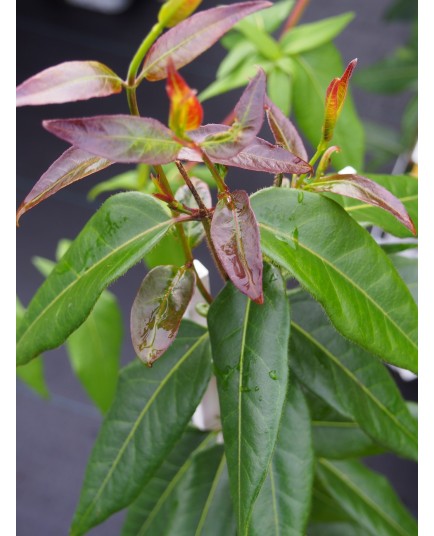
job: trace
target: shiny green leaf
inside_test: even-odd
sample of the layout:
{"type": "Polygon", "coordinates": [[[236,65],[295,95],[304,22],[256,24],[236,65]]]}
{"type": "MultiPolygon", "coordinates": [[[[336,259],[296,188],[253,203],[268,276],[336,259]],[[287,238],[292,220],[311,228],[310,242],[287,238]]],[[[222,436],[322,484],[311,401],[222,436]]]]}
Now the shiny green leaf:
{"type": "Polygon", "coordinates": [[[92,527],[100,523],[113,513],[129,505],[140,493],[171,450],[183,432],[202,397],[210,379],[211,365],[207,333],[197,325],[185,321],[181,327],[178,337],[162,359],[151,369],[146,368],[138,360],[128,366],[121,373],[116,397],[104,421],[88,463],[80,500],[74,517],[70,534],[76,536],[84,534],[92,527]]]}
{"type": "Polygon", "coordinates": [[[83,323],[103,290],[135,264],[157,243],[171,225],[170,217],[157,201],[148,195],[137,193],[123,193],[109,198],[85,226],[68,251],[34,296],[19,327],[17,335],[17,363],[22,366],[43,351],[56,347],[63,343],[69,335],[83,323]]]}
{"type": "Polygon", "coordinates": [[[345,336],[388,362],[413,371],[417,371],[417,307],[404,283],[388,258],[369,234],[351,219],[339,205],[317,194],[282,188],[267,188],[251,196],[251,203],[260,227],[262,250],[265,255],[291,273],[323,306],[335,327],[345,336]],[[376,270],[367,270],[366,266],[375,266],[376,270]]]}
{"type": "Polygon", "coordinates": [[[264,304],[259,305],[251,301],[229,282],[209,308],[208,319],[213,357],[219,392],[222,425],[233,501],[238,523],[238,534],[245,536],[254,504],[263,484],[275,445],[287,389],[288,365],[286,348],[289,336],[289,307],[285,296],[283,280],[277,268],[265,264],[263,280],[264,304]]]}

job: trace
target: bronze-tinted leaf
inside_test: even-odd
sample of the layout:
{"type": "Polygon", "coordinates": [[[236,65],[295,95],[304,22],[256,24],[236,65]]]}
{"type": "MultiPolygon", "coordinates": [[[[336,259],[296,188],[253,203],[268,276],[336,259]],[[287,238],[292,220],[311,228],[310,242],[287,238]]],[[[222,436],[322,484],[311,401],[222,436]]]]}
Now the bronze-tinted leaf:
{"type": "Polygon", "coordinates": [[[152,81],[165,79],[167,75],[167,61],[170,56],[176,68],[179,69],[192,61],[215,43],[242,18],[254,12],[271,6],[271,2],[263,1],[248,1],[214,8],[200,12],[183,21],[159,38],[153,45],[145,59],[141,75],[152,81]]]}
{"type": "Polygon", "coordinates": [[[111,165],[112,161],[96,156],[81,149],[71,147],[60,156],[41,177],[18,208],[16,220],[18,225],[19,219],[24,213],[61,189],[85,177],[111,165]]]}
{"type": "Polygon", "coordinates": [[[292,153],[299,157],[303,160],[308,161],[308,156],[302,140],[295,127],[293,124],[273,102],[266,95],[265,102],[265,108],[269,125],[277,144],[292,153]]]}
{"type": "Polygon", "coordinates": [[[248,194],[244,191],[238,190],[227,194],[220,199],[216,207],[211,224],[211,237],[219,259],[233,284],[242,292],[257,303],[263,303],[262,280],[262,266],[263,268],[259,231],[255,216],[251,208],[248,194]]]}
{"type": "Polygon", "coordinates": [[[150,271],[144,279],[132,306],[131,315],[131,334],[133,345],[138,357],[150,367],[162,355],[175,339],[184,313],[191,299],[195,283],[195,277],[192,269],[184,267],[180,268],[167,265],[157,267],[150,271]]]}
{"type": "Polygon", "coordinates": [[[342,195],[360,200],[368,204],[379,207],[387,211],[393,215],[416,236],[416,230],[414,224],[401,201],[388,191],[377,183],[365,177],[359,175],[345,174],[339,174],[324,177],[308,186],[308,189],[318,192],[328,192],[342,195]]]}
{"type": "Polygon", "coordinates": [[[72,119],[45,120],[42,125],[49,131],[60,138],[65,140],[77,147],[88,151],[94,154],[111,160],[115,162],[132,163],[164,164],[173,161],[181,148],[181,144],[173,139],[173,135],[170,130],[157,120],[149,118],[135,117],[127,115],[109,115],[72,119]]]}
{"type": "Polygon", "coordinates": [[[108,67],[96,61],[70,61],[48,68],[28,79],[18,86],[16,91],[17,101],[17,106],[32,105],[40,105],[56,103],[62,103],[89,99],[95,97],[102,97],[121,92],[123,84],[122,80],[108,67]]]}

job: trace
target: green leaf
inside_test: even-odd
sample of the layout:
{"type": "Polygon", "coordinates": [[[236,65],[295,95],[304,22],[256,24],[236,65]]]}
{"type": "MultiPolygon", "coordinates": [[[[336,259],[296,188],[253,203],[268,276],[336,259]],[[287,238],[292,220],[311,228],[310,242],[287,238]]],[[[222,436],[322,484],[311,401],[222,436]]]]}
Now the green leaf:
{"type": "Polygon", "coordinates": [[[372,536],[417,536],[417,527],[416,522],[403,506],[385,477],[381,476],[366,468],[359,461],[338,461],[332,462],[323,458],[319,458],[317,466],[317,475],[330,494],[350,516],[372,536]]]}
{"type": "MultiPolygon", "coordinates": [[[[334,195],[331,197],[341,204],[345,209],[353,218],[362,223],[366,223],[375,225],[383,229],[387,232],[401,238],[414,236],[409,230],[393,216],[381,209],[356,200],[334,195]]],[[[402,202],[408,214],[411,218],[416,228],[418,227],[418,179],[409,175],[389,175],[367,174],[366,176],[388,190],[398,199],[402,202]]]]}
{"type": "Polygon", "coordinates": [[[317,194],[282,188],[267,188],[253,195],[250,200],[260,228],[263,254],[292,274],[323,306],[335,327],[348,338],[389,362],[413,371],[417,371],[417,308],[411,295],[390,261],[370,235],[350,218],[338,204],[317,194]],[[375,270],[367,270],[366,266],[375,267],[375,270]]]}
{"type": "MultiPolygon", "coordinates": [[[[344,68],[340,54],[333,44],[329,43],[313,50],[293,57],[296,68],[296,75],[294,79],[293,96],[293,106],[296,120],[299,126],[313,146],[316,147],[321,138],[321,127],[323,122],[326,90],[331,80],[343,73],[344,68]]],[[[332,160],[334,167],[338,170],[349,165],[358,170],[362,170],[365,147],[363,127],[358,117],[350,95],[348,92],[345,104],[334,131],[333,143],[341,148],[341,153],[333,155],[332,160]]]]}
{"type": "Polygon", "coordinates": [[[419,109],[418,104],[418,96],[416,93],[412,98],[405,108],[402,118],[401,124],[402,138],[402,142],[406,148],[410,151],[412,151],[416,143],[418,134],[418,113],[419,109]]]}
{"type": "Polygon", "coordinates": [[[268,95],[271,101],[282,111],[285,116],[289,115],[291,110],[292,94],[292,80],[290,76],[278,67],[275,67],[269,71],[267,79],[268,85],[268,95]]]}
{"type": "MultiPolygon", "coordinates": [[[[199,245],[205,236],[204,228],[201,221],[191,221],[183,224],[183,226],[186,237],[191,249],[192,249],[199,245]]],[[[189,177],[192,183],[203,202],[206,207],[211,209],[213,205],[210,189],[206,183],[194,177],[189,177]]],[[[188,207],[198,209],[198,205],[188,186],[185,184],[176,191],[175,199],[188,207]]]]}
{"type": "MultiPolygon", "coordinates": [[[[259,11],[245,18],[244,20],[264,31],[270,34],[279,28],[281,24],[285,21],[294,5],[295,0],[284,0],[274,2],[273,6],[264,10],[259,11]]],[[[235,25],[234,30],[238,30],[238,25],[235,25]]]]}
{"type": "Polygon", "coordinates": [[[171,225],[170,217],[158,202],[148,195],[137,193],[123,193],[109,198],[85,226],[70,248],[37,292],[30,304],[17,333],[17,363],[21,366],[44,351],[58,346],[64,342],[68,336],[84,322],[102,291],[141,259],[159,240],[171,225]]]}
{"type": "Polygon", "coordinates": [[[136,500],[130,505],[122,532],[122,536],[129,536],[149,533],[149,527],[153,528],[155,534],[156,526],[168,522],[168,516],[172,515],[169,506],[173,506],[173,496],[176,488],[185,473],[191,466],[194,453],[204,449],[210,444],[215,437],[213,433],[206,433],[188,427],[182,437],[175,445],[160,467],[144,487],[136,500]]]}
{"type": "MultiPolygon", "coordinates": [[[[29,387],[43,398],[49,398],[49,392],[45,382],[44,371],[44,365],[41,355],[26,365],[18,367],[16,370],[17,377],[29,387]]],[[[18,327],[22,320],[25,312],[25,309],[17,296],[16,301],[16,326],[18,327]]]]}
{"type": "Polygon", "coordinates": [[[307,534],[309,536],[366,536],[365,529],[359,526],[354,523],[346,522],[339,523],[316,523],[309,526],[307,534]]]}
{"type": "Polygon", "coordinates": [[[304,385],[342,415],[355,422],[378,443],[402,455],[417,459],[417,423],[411,416],[403,400],[395,383],[387,370],[379,360],[340,336],[330,325],[319,304],[304,293],[300,293],[291,298],[292,322],[292,333],[290,343],[290,354],[293,371],[304,385]]]}
{"type": "Polygon", "coordinates": [[[104,291],[96,303],[90,315],[80,327],[66,340],[66,345],[73,370],[90,397],[104,414],[108,410],[114,398],[116,389],[123,334],[122,315],[115,296],[108,291],[104,291]]]}
{"type": "Polygon", "coordinates": [[[394,255],[390,255],[389,257],[392,262],[402,278],[405,282],[413,297],[417,304],[418,298],[418,259],[413,257],[414,258],[405,257],[401,255],[396,254],[394,255]]]}
{"type": "Polygon", "coordinates": [[[309,522],[312,523],[322,523],[351,522],[352,518],[342,508],[339,503],[332,497],[330,495],[318,479],[319,478],[315,477],[312,495],[312,504],[309,522]]]}
{"type": "Polygon", "coordinates": [[[337,16],[328,18],[315,22],[297,26],[285,33],[280,42],[283,51],[288,55],[299,54],[314,49],[331,41],[340,34],[355,17],[355,13],[349,12],[337,16]]]}
{"type": "Polygon", "coordinates": [[[243,41],[229,51],[219,66],[216,75],[216,79],[224,79],[229,76],[235,71],[239,70],[250,58],[252,54],[254,54],[256,49],[254,45],[247,41],[243,41]]]}
{"type": "Polygon", "coordinates": [[[161,265],[174,265],[179,267],[185,264],[185,253],[179,236],[175,229],[171,229],[166,234],[151,251],[145,254],[144,259],[148,268],[151,269],[161,265]]]}
{"type": "Polygon", "coordinates": [[[250,536],[270,536],[274,535],[297,536],[304,534],[309,515],[312,490],[314,462],[309,410],[306,401],[298,384],[293,380],[289,385],[288,396],[283,413],[277,442],[269,468],[267,478],[255,503],[249,532],[250,536]]]}
{"type": "Polygon", "coordinates": [[[244,38],[254,45],[257,51],[265,58],[272,61],[276,60],[282,55],[280,47],[277,41],[270,35],[256,25],[252,24],[245,20],[244,20],[237,24],[237,31],[243,34],[244,38]]]}
{"type": "Polygon", "coordinates": [[[265,264],[263,280],[264,304],[258,305],[236,290],[229,282],[209,308],[208,321],[220,402],[221,416],[232,496],[238,523],[238,535],[244,536],[247,532],[254,502],[263,484],[275,445],[287,389],[288,366],[286,350],[289,333],[289,308],[285,296],[283,280],[277,268],[265,264]]]}
{"type": "Polygon", "coordinates": [[[138,171],[135,169],[120,174],[105,181],[100,182],[89,191],[87,195],[88,200],[93,201],[100,195],[103,193],[124,190],[139,190],[138,171]]]}
{"type": "Polygon", "coordinates": [[[210,378],[211,366],[207,333],[197,325],[185,321],[173,344],[162,359],[150,370],[137,361],[126,367],[121,373],[116,397],[105,419],[89,460],[79,504],[72,523],[71,536],[83,535],[92,527],[100,523],[113,513],[129,505],[140,493],[171,450],[183,432],[202,397],[210,378]]]}
{"type": "Polygon", "coordinates": [[[397,93],[408,90],[417,90],[418,68],[416,56],[412,58],[401,58],[398,54],[392,57],[387,58],[365,68],[355,75],[354,81],[357,86],[367,91],[386,94],[397,93]]]}

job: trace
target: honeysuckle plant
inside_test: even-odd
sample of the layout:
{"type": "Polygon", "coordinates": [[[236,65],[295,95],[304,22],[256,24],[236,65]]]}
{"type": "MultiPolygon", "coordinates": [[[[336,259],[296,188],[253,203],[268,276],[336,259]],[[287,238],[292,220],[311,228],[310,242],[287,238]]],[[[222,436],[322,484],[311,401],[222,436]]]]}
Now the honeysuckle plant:
{"type": "MultiPolygon", "coordinates": [[[[132,190],[109,197],[73,241],[59,244],[56,263],[37,257],[34,264],[47,278],[26,309],[18,305],[17,365],[20,376],[45,396],[40,354],[66,343],[73,366],[88,393],[104,414],[104,421],[90,457],[70,535],[81,536],[119,510],[128,509],[122,534],[212,535],[327,534],[416,535],[416,524],[386,480],[364,466],[357,458],[388,451],[413,460],[417,459],[417,425],[414,406],[405,402],[383,362],[417,372],[417,312],[414,298],[415,266],[412,259],[389,255],[372,238],[365,226],[374,224],[399,237],[417,234],[416,178],[408,176],[365,176],[360,172],[330,172],[331,155],[344,149],[332,144],[357,59],[352,61],[323,88],[323,118],[316,150],[310,155],[292,122],[267,93],[267,73],[258,66],[237,103],[222,124],[204,124],[202,104],[179,70],[215,43],[243,18],[271,7],[269,1],[250,1],[194,12],[200,1],[170,0],[161,7],[158,20],[132,59],[125,81],[99,61],[72,61],[50,68],[23,82],[17,89],[18,105],[61,103],[126,92],[131,114],[44,120],[43,127],[71,145],[40,178],[17,210],[17,219],[62,188],[115,163],[136,164],[138,168],[99,186],[92,195],[118,188],[132,190]],[[131,340],[137,359],[118,372],[121,334],[119,308],[107,287],[142,259],[152,268],[143,280],[131,309],[131,340]],[[167,125],[140,114],[136,91],[141,83],[165,81],[170,111],[167,125]],[[190,422],[213,376],[217,379],[219,426],[199,431],[190,422]],[[194,249],[205,239],[225,287],[214,297],[197,272],[194,249]],[[239,168],[262,174],[269,184],[254,194],[231,188],[231,174],[239,168]],[[197,308],[204,325],[185,320],[185,314],[195,292],[201,295],[197,308]],[[105,344],[102,349],[94,345],[89,322],[105,344]],[[258,135],[267,122],[269,142],[258,135]],[[216,187],[217,199],[213,202],[210,185],[216,187]],[[287,281],[300,283],[287,291],[287,281]]],[[[297,44],[289,32],[285,42],[297,44]]]]}

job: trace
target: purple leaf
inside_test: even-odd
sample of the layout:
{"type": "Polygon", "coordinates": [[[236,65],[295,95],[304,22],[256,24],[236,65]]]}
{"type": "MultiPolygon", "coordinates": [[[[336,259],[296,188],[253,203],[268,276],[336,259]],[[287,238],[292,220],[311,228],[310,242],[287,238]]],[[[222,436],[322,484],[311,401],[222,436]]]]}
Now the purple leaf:
{"type": "Polygon", "coordinates": [[[114,162],[131,163],[165,164],[174,160],[182,146],[174,138],[170,130],[157,120],[149,118],[134,117],[127,115],[111,115],[72,119],[63,119],[44,121],[43,125],[48,131],[78,147],[98,156],[109,159],[114,162]]]}
{"type": "Polygon", "coordinates": [[[31,77],[18,86],[16,91],[17,101],[17,106],[32,105],[39,105],[70,102],[89,99],[95,97],[102,97],[121,92],[124,82],[108,67],[96,61],[70,61],[51,67],[31,77]]]}
{"type": "Polygon", "coordinates": [[[251,208],[248,194],[244,191],[238,190],[227,194],[218,201],[211,223],[211,235],[214,247],[221,263],[233,284],[244,294],[258,303],[263,303],[262,280],[262,268],[263,268],[259,229],[255,216],[251,208]]]}
{"type": "Polygon", "coordinates": [[[173,342],[175,338],[185,311],[191,299],[195,284],[195,276],[192,268],[178,267],[166,265],[156,267],[147,274],[142,283],[132,306],[130,322],[132,342],[138,357],[146,364],[150,366],[160,357],[173,342]]]}
{"type": "Polygon", "coordinates": [[[71,147],[60,156],[40,178],[21,204],[18,209],[16,218],[17,226],[21,216],[26,212],[61,189],[87,176],[105,168],[113,163],[109,160],[96,156],[83,150],[71,147]]]}
{"type": "Polygon", "coordinates": [[[306,186],[308,189],[317,192],[329,192],[360,200],[368,204],[379,207],[387,211],[393,215],[416,236],[416,229],[404,206],[399,199],[377,183],[363,176],[348,174],[326,176],[306,186]]]}
{"type": "Polygon", "coordinates": [[[299,157],[303,160],[308,161],[308,155],[302,140],[293,124],[273,102],[266,95],[265,100],[265,108],[269,125],[277,144],[292,153],[299,157]]]}
{"type": "Polygon", "coordinates": [[[145,77],[149,80],[154,81],[165,79],[167,75],[167,61],[170,56],[176,68],[179,69],[192,61],[215,43],[241,19],[254,12],[271,6],[272,2],[264,1],[251,1],[213,8],[195,14],[177,25],[159,38],[151,48],[145,59],[140,77],[145,77]]]}

